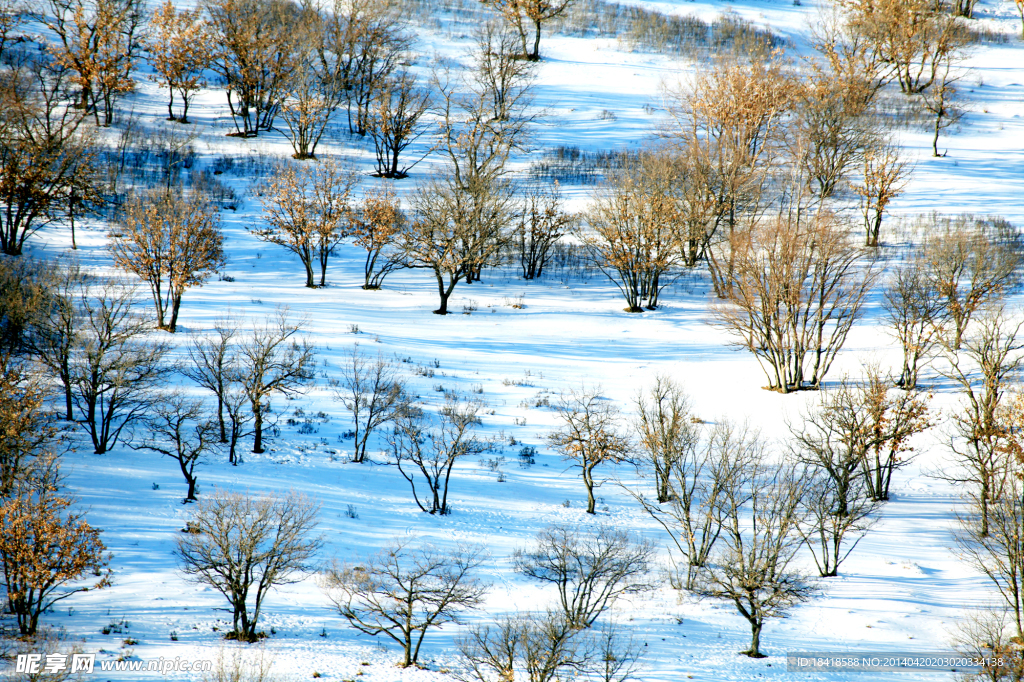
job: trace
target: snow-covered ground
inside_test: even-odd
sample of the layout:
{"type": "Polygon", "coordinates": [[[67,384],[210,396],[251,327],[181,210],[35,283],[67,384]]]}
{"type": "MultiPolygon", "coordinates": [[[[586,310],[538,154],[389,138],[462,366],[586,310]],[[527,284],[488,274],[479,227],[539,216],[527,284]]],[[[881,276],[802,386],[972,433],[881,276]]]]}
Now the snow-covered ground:
{"type": "MultiPolygon", "coordinates": [[[[370,465],[347,464],[349,421],[322,383],[297,401],[274,400],[281,428],[264,455],[247,454],[238,468],[217,452],[198,470],[202,495],[217,489],[303,491],[322,502],[323,560],[364,558],[392,536],[483,543],[491,553],[482,573],[493,583],[484,610],[466,616],[473,623],[506,611],[535,609],[553,601],[555,595],[513,572],[509,556],[551,522],[571,520],[634,529],[659,543],[662,563],[668,562],[662,531],[613,483],[602,487],[597,518],[584,515],[585,494],[577,473],[553,454],[543,438],[557,424],[551,408],[529,406],[537,393],[596,383],[629,414],[632,397],[661,373],[683,382],[703,420],[747,420],[772,438],[785,439],[787,425],[815,395],[782,395],[760,389],[766,380],[751,354],[731,347],[724,332],[708,324],[709,286],[701,275],[685,278],[665,292],[660,310],[628,316],[616,289],[601,277],[522,281],[514,269],[485,271],[483,282],[457,286],[450,308],[476,307],[473,314],[433,315],[437,287],[425,271],[399,271],[378,291],[362,291],[362,251],[345,245],[330,265],[327,289],[305,290],[299,261],[245,231],[259,218],[259,201],[244,195],[236,210],[223,212],[229,280],[186,292],[177,335],[166,337],[180,349],[189,332],[205,332],[227,311],[258,322],[282,306],[306,318],[323,372],[331,374],[354,343],[408,361],[410,387],[428,403],[439,404],[442,388],[468,393],[479,384],[486,407],[481,430],[538,447],[537,464],[525,469],[516,465],[518,447],[506,447],[505,482],[473,460],[459,465],[453,475],[450,517],[429,516],[416,509],[405,480],[377,454],[370,465]],[[297,409],[330,417],[305,436],[283,422],[297,409]],[[432,377],[413,374],[415,364],[435,369],[432,377]],[[513,309],[508,300],[521,296],[526,307],[513,309]]],[[[749,643],[749,629],[730,604],[694,600],[669,588],[616,604],[613,617],[644,643],[644,680],[948,680],[950,673],[787,673],[786,651],[950,651],[950,630],[966,608],[993,600],[991,585],[956,557],[951,533],[960,499],[950,485],[925,475],[946,457],[942,423],[917,441],[916,460],[898,474],[881,519],[819,596],[766,626],[761,643],[770,657],[757,661],[736,654],[749,643]]],[[[183,579],[171,550],[193,508],[180,504],[185,487],[173,461],[122,446],[98,457],[84,444],[65,458],[69,484],[113,555],[114,586],[74,596],[45,617],[109,661],[124,652],[121,641],[130,635],[135,658],[211,658],[236,646],[219,639],[231,621],[221,594],[183,579]],[[125,620],[125,634],[101,635],[101,627],[125,620]]],[[[928,211],[994,213],[1024,225],[1024,48],[1012,2],[983,0],[980,20],[1012,37],[1007,44],[980,44],[968,60],[970,110],[959,133],[941,138],[948,156],[932,159],[928,132],[903,130],[898,137],[917,165],[908,189],[891,207],[895,217],[928,211]]],[[[663,115],[662,88],[702,65],[686,60],[623,50],[616,40],[547,36],[537,74],[536,102],[547,114],[534,131],[535,148],[572,144],[588,150],[633,149],[653,134],[663,115]]],[[[440,670],[457,666],[454,625],[427,635],[422,670],[395,668],[397,650],[348,628],[311,578],[273,591],[265,606],[261,629],[274,632],[265,645],[283,679],[342,679],[432,681],[452,679],[440,670]]],[[[190,108],[200,168],[222,155],[266,159],[290,154],[286,140],[271,134],[251,141],[225,137],[231,126],[222,90],[203,91],[190,108]]],[[[784,35],[802,50],[817,3],[749,0],[732,5],[701,1],[644,3],[648,7],[711,18],[728,9],[784,35]]],[[[899,363],[898,352],[878,321],[878,305],[870,305],[828,376],[859,375],[862,362],[899,363]]],[[[94,220],[78,233],[79,257],[87,267],[110,271],[104,225],[94,220]]],[[[165,94],[141,80],[138,93],[125,100],[148,126],[165,125],[165,94]]],[[[339,132],[318,149],[368,173],[372,161],[367,145],[339,132]]],[[[470,43],[419,29],[423,65],[434,54],[464,55],[470,43]]],[[[66,252],[70,234],[49,228],[32,240],[33,254],[50,256],[66,252]]],[[[932,404],[937,412],[956,404],[952,387],[936,382],[932,404]]],[[[441,160],[430,157],[398,188],[405,193],[441,160]]],[[[110,680],[156,679],[160,673],[108,672],[110,680]]],[[[249,178],[229,172],[220,177],[243,194],[249,178]]],[[[573,204],[582,205],[589,188],[566,187],[573,204]]],[[[608,473],[630,478],[631,467],[608,473]]],[[[199,679],[174,673],[165,679],[199,679]]],[[[363,190],[378,181],[365,176],[363,190]]],[[[812,573],[809,556],[800,561],[812,573]]]]}

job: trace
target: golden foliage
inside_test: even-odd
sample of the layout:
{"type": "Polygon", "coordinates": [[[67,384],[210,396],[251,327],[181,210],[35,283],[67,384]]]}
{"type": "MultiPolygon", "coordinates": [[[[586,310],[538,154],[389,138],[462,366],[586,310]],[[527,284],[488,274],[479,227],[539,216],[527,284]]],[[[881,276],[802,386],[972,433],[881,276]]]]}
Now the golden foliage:
{"type": "Polygon", "coordinates": [[[46,490],[14,496],[5,500],[0,507],[0,560],[3,564],[6,590],[11,610],[15,613],[21,633],[28,635],[35,633],[40,615],[53,604],[78,592],[105,587],[109,584],[109,572],[101,573],[110,559],[104,555],[105,547],[99,537],[100,531],[87,524],[83,514],[70,511],[71,501],[46,490]],[[90,570],[101,579],[91,586],[69,587],[69,583],[79,580],[90,570]]]}
{"type": "Polygon", "coordinates": [[[219,227],[219,217],[216,207],[199,194],[185,195],[175,191],[134,196],[125,207],[119,219],[119,232],[113,233],[110,247],[117,265],[139,276],[150,286],[157,307],[158,327],[174,333],[182,295],[189,288],[202,285],[225,261],[222,247],[223,239],[219,227]],[[169,320],[164,319],[169,311],[169,320]]]}

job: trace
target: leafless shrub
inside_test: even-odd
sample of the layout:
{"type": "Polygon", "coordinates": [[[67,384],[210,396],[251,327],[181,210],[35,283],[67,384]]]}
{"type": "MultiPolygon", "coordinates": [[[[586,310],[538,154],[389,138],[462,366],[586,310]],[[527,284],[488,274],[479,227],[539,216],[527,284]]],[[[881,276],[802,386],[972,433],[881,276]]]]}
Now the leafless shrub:
{"type": "Polygon", "coordinates": [[[393,415],[394,428],[386,438],[390,453],[401,474],[410,484],[416,504],[425,513],[445,515],[451,511],[447,501],[451,474],[456,463],[469,456],[476,456],[489,449],[491,444],[475,435],[475,429],[480,420],[478,414],[483,407],[482,401],[462,400],[456,393],[446,393],[444,406],[438,412],[438,428],[430,428],[423,410],[411,405],[405,405],[393,415]],[[417,491],[417,481],[421,481],[428,491],[417,491]]]}
{"type": "Polygon", "coordinates": [[[368,440],[374,431],[408,409],[410,400],[397,366],[383,357],[383,352],[378,352],[376,359],[368,358],[356,343],[345,359],[340,378],[328,380],[336,398],[351,413],[354,426],[354,447],[353,462],[361,462],[365,459],[368,440]]]}
{"type": "Polygon", "coordinates": [[[834,215],[821,213],[811,218],[768,221],[751,226],[747,232],[732,239],[732,268],[721,275],[728,281],[731,300],[713,309],[715,321],[737,339],[736,344],[745,347],[755,355],[769,379],[769,389],[784,393],[804,389],[817,389],[861,313],[865,299],[875,280],[875,269],[850,242],[847,231],[834,215]]]}
{"type": "Polygon", "coordinates": [[[594,534],[574,526],[551,526],[538,534],[535,546],[529,550],[517,549],[514,555],[514,563],[517,571],[529,577],[556,586],[559,593],[559,601],[569,627],[578,629],[587,628],[620,597],[654,589],[647,576],[655,545],[630,533],[602,526],[594,534]]]}
{"type": "Polygon", "coordinates": [[[317,524],[319,504],[309,498],[293,492],[284,497],[217,490],[200,501],[192,522],[199,533],[186,533],[177,538],[176,552],[184,574],[194,581],[208,585],[224,595],[231,607],[233,616],[230,638],[250,642],[258,640],[257,626],[265,597],[274,586],[299,582],[302,573],[311,571],[310,562],[322,545],[322,537],[310,535],[317,524]]]}
{"type": "Polygon", "coordinates": [[[369,635],[385,635],[399,644],[403,650],[401,668],[417,664],[423,640],[430,629],[460,622],[460,610],[479,608],[488,586],[473,575],[487,557],[480,547],[460,546],[449,549],[428,545],[413,547],[408,540],[395,540],[361,564],[335,564],[322,574],[321,583],[332,603],[354,628],[369,635]]]}

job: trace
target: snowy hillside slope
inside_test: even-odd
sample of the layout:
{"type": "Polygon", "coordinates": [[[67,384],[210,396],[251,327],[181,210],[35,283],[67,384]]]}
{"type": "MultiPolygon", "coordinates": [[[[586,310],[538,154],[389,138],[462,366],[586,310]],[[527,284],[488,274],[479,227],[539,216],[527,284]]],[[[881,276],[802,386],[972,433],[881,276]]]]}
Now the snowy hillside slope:
{"type": "MultiPolygon", "coordinates": [[[[660,310],[627,316],[617,290],[598,273],[524,281],[513,268],[485,271],[482,282],[457,287],[450,307],[473,314],[433,315],[437,288],[425,271],[399,271],[378,291],[362,291],[362,252],[346,244],[330,265],[326,289],[305,289],[300,262],[246,232],[260,216],[260,202],[246,192],[251,175],[230,170],[220,177],[241,196],[235,211],[223,211],[228,277],[186,292],[177,335],[164,334],[181,362],[189,332],[206,333],[226,311],[260,322],[282,306],[308,319],[307,334],[317,348],[319,372],[331,376],[353,344],[403,360],[412,390],[431,406],[440,405],[443,390],[474,392],[486,403],[481,432],[537,447],[536,465],[517,466],[518,446],[505,446],[504,481],[475,461],[460,463],[453,474],[450,517],[419,512],[399,471],[386,465],[376,438],[369,465],[346,464],[348,415],[322,382],[298,400],[274,399],[280,429],[263,455],[247,454],[236,468],[216,451],[199,470],[200,496],[215,490],[305,492],[321,501],[322,558],[358,561],[392,537],[483,543],[491,554],[482,573],[492,584],[484,610],[467,613],[468,622],[483,622],[505,611],[536,609],[553,601],[554,593],[513,572],[510,556],[550,523],[568,521],[633,529],[658,543],[661,569],[670,565],[663,531],[611,481],[601,488],[597,519],[584,514],[585,494],[577,473],[552,452],[544,437],[557,425],[554,410],[534,404],[571,386],[597,385],[628,414],[635,394],[661,373],[684,383],[699,416],[708,422],[745,420],[781,445],[791,421],[817,396],[764,391],[765,378],[751,354],[733,347],[722,329],[709,325],[710,284],[701,272],[685,277],[666,291],[660,310]],[[285,419],[325,412],[304,434],[285,419]],[[416,365],[433,370],[431,376],[412,373],[416,365]],[[508,302],[521,296],[526,307],[513,309],[508,302]]],[[[951,632],[966,608],[994,600],[991,584],[957,557],[951,532],[962,501],[954,487],[929,475],[948,457],[942,423],[915,441],[917,458],[898,475],[880,521],[843,565],[840,577],[821,581],[822,594],[766,626],[762,641],[769,658],[755,661],[736,654],[749,643],[749,628],[730,604],[695,600],[667,587],[615,606],[614,619],[644,644],[644,681],[851,680],[949,680],[949,672],[851,673],[788,673],[786,651],[949,652],[951,632]]],[[[172,555],[175,540],[193,511],[180,503],[185,487],[173,461],[123,446],[95,456],[84,441],[65,458],[69,485],[113,554],[114,586],[70,598],[45,619],[109,661],[130,648],[137,659],[210,658],[241,646],[220,640],[231,619],[221,594],[183,579],[172,555]],[[102,627],[124,620],[126,634],[101,634],[102,627]]],[[[968,61],[970,110],[959,131],[939,141],[948,156],[932,159],[928,131],[901,130],[898,137],[917,164],[911,182],[892,206],[886,241],[898,243],[900,219],[931,211],[992,213],[1024,225],[1024,46],[1012,3],[987,0],[980,4],[980,20],[1011,39],[978,46],[968,61]]],[[[615,39],[546,35],[537,76],[536,104],[546,112],[533,131],[534,154],[514,159],[523,170],[548,147],[563,145],[589,150],[634,149],[652,138],[665,116],[661,85],[679,82],[702,63],[625,49],[615,39]]],[[[366,680],[372,682],[440,682],[459,663],[453,643],[457,625],[427,635],[422,670],[396,668],[397,648],[357,633],[334,611],[312,577],[270,593],[259,628],[271,634],[264,645],[282,679],[366,680]]],[[[190,109],[200,168],[223,156],[252,159],[252,168],[292,153],[286,139],[272,134],[249,140],[225,137],[231,124],[222,90],[202,91],[190,109]]],[[[708,20],[728,9],[789,39],[801,52],[818,3],[751,0],[730,4],[700,1],[643,3],[662,12],[696,13],[708,20]]],[[[862,375],[862,362],[898,365],[899,350],[881,325],[876,299],[853,331],[828,379],[862,375]]],[[[342,132],[341,119],[321,150],[364,173],[360,190],[372,187],[372,148],[342,132]]],[[[417,27],[422,69],[436,53],[464,61],[471,42],[459,32],[417,27]]],[[[78,235],[80,261],[100,273],[113,271],[104,223],[90,218],[78,235]]],[[[149,126],[165,125],[165,93],[141,79],[137,93],[123,100],[149,126]]],[[[925,376],[940,423],[956,403],[955,389],[930,370],[925,376]]],[[[69,232],[50,227],[31,242],[34,256],[67,253],[69,232]]],[[[109,671],[103,680],[193,680],[193,675],[109,671]]],[[[405,194],[440,165],[441,158],[432,154],[397,187],[405,194]]],[[[565,186],[573,208],[585,206],[591,187],[565,186]]],[[[609,473],[635,482],[634,468],[622,464],[609,473]]],[[[198,396],[209,397],[183,379],[174,379],[198,396]]],[[[809,556],[800,565],[814,573],[809,556]]]]}

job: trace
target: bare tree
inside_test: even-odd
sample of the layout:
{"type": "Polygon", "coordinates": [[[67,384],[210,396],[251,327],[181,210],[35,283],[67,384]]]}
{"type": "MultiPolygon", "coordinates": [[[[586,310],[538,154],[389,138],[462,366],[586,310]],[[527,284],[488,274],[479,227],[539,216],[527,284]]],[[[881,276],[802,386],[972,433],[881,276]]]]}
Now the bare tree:
{"type": "MultiPolygon", "coordinates": [[[[178,371],[199,385],[213,392],[217,400],[217,421],[219,429],[219,439],[222,444],[228,442],[224,410],[224,403],[234,376],[237,372],[236,366],[237,360],[233,341],[238,332],[237,322],[231,319],[215,322],[214,330],[217,335],[213,338],[204,338],[196,334],[192,335],[188,348],[190,363],[180,367],[178,371]]],[[[233,457],[230,461],[234,463],[233,457]]]]}
{"type": "Polygon", "coordinates": [[[856,502],[857,478],[864,478],[865,492],[873,501],[887,502],[893,474],[911,460],[913,448],[909,440],[932,425],[925,399],[903,392],[893,395],[887,382],[876,369],[869,367],[866,380],[855,382],[844,377],[836,388],[822,392],[819,404],[811,409],[798,425],[791,426],[797,458],[805,464],[826,474],[836,487],[837,513],[842,516],[849,512],[848,505],[856,502]]]}
{"type": "Polygon", "coordinates": [[[291,395],[302,393],[313,376],[315,353],[313,346],[306,340],[298,337],[304,322],[292,323],[287,318],[287,309],[282,309],[277,312],[276,318],[265,325],[255,327],[252,336],[239,344],[236,379],[240,384],[249,404],[253,418],[253,453],[263,453],[263,428],[265,416],[271,409],[270,397],[276,394],[291,395]]]}
{"type": "Polygon", "coordinates": [[[213,392],[217,401],[217,424],[220,442],[228,445],[228,460],[233,466],[242,462],[236,451],[239,440],[254,433],[248,428],[254,418],[243,380],[243,375],[239,362],[239,353],[235,340],[238,333],[238,323],[236,319],[229,318],[217,322],[214,327],[215,337],[205,339],[196,335],[191,338],[188,350],[190,363],[177,370],[199,385],[213,392]]]}
{"type": "Polygon", "coordinates": [[[298,44],[303,34],[298,28],[300,13],[297,6],[285,0],[205,0],[203,6],[207,13],[214,38],[213,66],[225,83],[228,101],[238,137],[256,136],[259,130],[270,130],[286,93],[287,84],[296,66],[298,44]]]}
{"type": "Polygon", "coordinates": [[[376,162],[376,176],[397,179],[406,177],[409,170],[433,149],[429,149],[412,163],[400,163],[400,154],[432,128],[422,117],[432,106],[430,90],[417,88],[415,76],[404,70],[383,81],[377,89],[369,109],[367,120],[367,131],[374,143],[376,162]]]}
{"type": "Polygon", "coordinates": [[[201,500],[190,524],[197,532],[184,533],[176,539],[176,552],[183,573],[191,580],[208,585],[222,594],[229,601],[233,614],[232,629],[227,638],[254,643],[258,638],[257,627],[264,600],[272,588],[301,581],[301,573],[312,572],[311,561],[323,544],[322,537],[312,535],[318,521],[319,503],[294,491],[285,496],[259,495],[219,490],[201,500]]]}
{"type": "Polygon", "coordinates": [[[881,503],[868,496],[865,480],[862,476],[855,476],[843,488],[829,475],[819,472],[809,479],[806,504],[808,514],[804,524],[799,531],[813,558],[820,576],[825,577],[837,576],[840,564],[849,556],[877,519],[874,515],[881,503]],[[839,507],[846,510],[842,513],[838,512],[839,507]]]}
{"type": "Polygon", "coordinates": [[[296,28],[301,34],[297,48],[293,72],[289,75],[285,88],[285,97],[281,105],[280,114],[287,126],[287,130],[281,130],[289,139],[295,152],[293,157],[297,159],[315,159],[315,151],[328,125],[344,102],[346,82],[336,76],[334,63],[324,59],[326,47],[330,38],[329,24],[335,19],[327,16],[311,2],[302,2],[301,14],[296,28]]]}
{"type": "Polygon", "coordinates": [[[928,89],[921,93],[921,103],[927,111],[934,115],[934,120],[932,145],[934,157],[946,156],[946,152],[940,155],[938,148],[939,135],[941,131],[957,124],[966,113],[961,105],[959,93],[956,83],[961,79],[963,74],[957,71],[955,62],[959,61],[959,55],[947,53],[941,56],[941,61],[933,83],[928,89]]]}
{"type": "Polygon", "coordinates": [[[217,207],[200,194],[185,195],[174,191],[136,195],[126,204],[119,218],[119,230],[112,233],[110,247],[116,265],[135,274],[149,285],[157,311],[158,328],[175,333],[182,296],[187,289],[203,285],[210,276],[224,265],[223,241],[217,207]]]}
{"type": "Polygon", "coordinates": [[[577,230],[577,236],[590,250],[592,260],[618,288],[627,302],[626,312],[643,312],[644,308],[654,311],[657,307],[661,290],[674,280],[683,261],[677,240],[678,207],[672,192],[673,166],[655,157],[649,156],[615,174],[607,189],[598,193],[587,216],[587,225],[577,230]]]}
{"type": "Polygon", "coordinates": [[[576,214],[565,212],[562,208],[557,182],[548,188],[538,187],[531,187],[524,192],[521,206],[517,212],[519,225],[516,229],[514,237],[519,253],[519,259],[524,279],[533,279],[541,276],[548,261],[551,249],[562,237],[572,231],[577,225],[579,218],[576,214]]]}
{"type": "Polygon", "coordinates": [[[196,501],[197,476],[195,471],[197,466],[204,463],[204,456],[215,438],[217,425],[206,417],[201,401],[188,398],[179,391],[161,396],[155,403],[145,422],[148,432],[147,436],[131,447],[138,450],[149,450],[171,458],[177,462],[188,487],[183,503],[196,501]]]}
{"type": "Polygon", "coordinates": [[[515,26],[520,36],[522,44],[522,56],[531,61],[538,61],[540,57],[539,48],[542,24],[563,15],[574,4],[575,0],[481,0],[486,4],[495,8],[511,25],[515,26]],[[531,23],[534,35],[532,50],[528,48],[527,38],[531,23]]]}
{"type": "Polygon", "coordinates": [[[966,214],[954,217],[945,217],[934,214],[927,219],[929,235],[924,242],[923,251],[930,285],[944,301],[947,320],[952,326],[943,333],[943,344],[955,351],[959,346],[969,323],[976,313],[998,302],[1020,286],[1020,273],[1024,258],[1024,241],[1018,228],[1001,217],[983,217],[966,214]]]}
{"type": "Polygon", "coordinates": [[[367,251],[364,263],[364,280],[363,289],[375,290],[380,288],[385,277],[395,270],[405,266],[404,255],[399,246],[399,242],[405,228],[407,219],[401,208],[401,203],[391,184],[384,184],[364,196],[361,210],[353,212],[350,230],[354,243],[367,251]]]}
{"type": "Polygon", "coordinates": [[[507,614],[492,624],[478,624],[470,626],[463,635],[458,636],[455,643],[466,665],[466,670],[455,672],[457,678],[466,682],[514,682],[516,667],[525,635],[525,618],[517,614],[507,614]]]}
{"type": "Polygon", "coordinates": [[[652,502],[639,491],[626,489],[651,517],[661,525],[686,563],[685,567],[676,566],[672,585],[678,589],[693,590],[697,574],[708,561],[722,529],[722,521],[719,505],[726,486],[748,466],[753,463],[760,452],[759,445],[750,435],[746,426],[739,427],[726,422],[714,426],[701,444],[695,439],[683,447],[671,464],[667,481],[668,499],[660,503],[652,502]]]}
{"type": "Polygon", "coordinates": [[[948,303],[934,288],[921,252],[917,252],[909,257],[906,263],[896,268],[883,292],[883,307],[890,332],[900,343],[903,353],[902,369],[896,385],[907,390],[916,390],[921,368],[933,355],[940,340],[940,332],[944,329],[948,303]]]}
{"type": "Polygon", "coordinates": [[[357,463],[365,460],[368,440],[374,431],[408,409],[410,400],[405,390],[404,383],[396,365],[387,360],[380,351],[375,359],[369,358],[360,349],[356,343],[345,358],[340,378],[330,380],[330,385],[334,392],[336,400],[340,401],[351,414],[354,426],[354,452],[352,461],[357,463]]]}
{"type": "MultiPolygon", "coordinates": [[[[750,465],[738,470],[725,486],[719,501],[722,524],[722,534],[713,556],[698,572],[694,592],[702,596],[731,601],[750,625],[752,637],[750,648],[742,653],[754,658],[766,657],[760,647],[761,632],[766,620],[784,616],[792,607],[812,597],[817,588],[791,565],[802,543],[798,528],[802,520],[806,483],[792,466],[772,464],[765,461],[766,447],[761,443],[756,446],[763,451],[750,465]]],[[[755,443],[761,437],[753,435],[755,443]]]]}
{"type": "Polygon", "coordinates": [[[334,0],[331,12],[324,17],[324,42],[319,51],[322,69],[328,79],[342,88],[345,95],[349,134],[366,135],[372,103],[378,90],[405,58],[412,44],[412,36],[406,29],[406,19],[402,13],[402,4],[389,0],[334,0]]]}
{"type": "MultiPolygon", "coordinates": [[[[446,315],[448,299],[457,282],[479,281],[482,269],[503,252],[512,220],[514,189],[507,179],[506,162],[513,151],[524,148],[528,123],[534,118],[526,113],[531,103],[530,80],[525,74],[507,81],[490,77],[490,70],[480,65],[488,61],[514,59],[512,54],[486,55],[488,43],[479,45],[474,56],[477,65],[462,95],[448,70],[435,74],[435,88],[438,93],[441,132],[439,146],[448,162],[446,172],[421,189],[414,202],[418,219],[410,228],[404,241],[409,266],[433,269],[442,303],[436,313],[446,315]],[[503,87],[500,96],[495,90],[503,87]]],[[[501,43],[491,43],[490,48],[503,50],[501,43]]]]}
{"type": "Polygon", "coordinates": [[[138,304],[135,288],[116,281],[85,292],[81,298],[82,312],[81,341],[74,346],[69,362],[74,401],[79,413],[79,423],[90,435],[96,454],[102,454],[115,446],[124,428],[144,417],[153,404],[155,386],[170,369],[161,362],[168,349],[167,343],[146,341],[144,337],[150,330],[149,324],[139,317],[133,308],[138,304]]]}
{"type": "Polygon", "coordinates": [[[882,145],[865,150],[862,159],[862,183],[854,186],[854,190],[861,198],[860,204],[866,232],[866,246],[877,247],[883,218],[889,203],[903,191],[911,171],[911,165],[902,158],[897,147],[890,145],[882,145]]]}
{"type": "Polygon", "coordinates": [[[1024,364],[1024,340],[1020,337],[1024,322],[1010,319],[1002,309],[987,313],[977,321],[977,329],[963,338],[959,350],[947,349],[948,366],[941,370],[944,375],[959,385],[962,399],[960,410],[953,414],[950,442],[957,472],[946,472],[941,475],[957,483],[969,485],[967,495],[973,500],[979,515],[979,531],[983,536],[988,530],[990,505],[1002,495],[1002,490],[1011,474],[1011,456],[1013,451],[1008,440],[1015,436],[1001,412],[1005,409],[1006,392],[1024,364]]]}
{"type": "Polygon", "coordinates": [[[508,227],[512,219],[513,194],[511,186],[504,180],[479,176],[462,185],[455,174],[450,172],[439,178],[432,178],[421,185],[412,201],[417,217],[403,232],[401,244],[407,267],[429,269],[435,277],[440,303],[434,314],[444,315],[448,313],[448,301],[458,283],[478,278],[480,270],[499,256],[508,238],[508,227]]]}
{"type": "Polygon", "coordinates": [[[983,515],[977,499],[972,500],[971,508],[959,515],[959,528],[955,536],[961,555],[969,564],[988,578],[996,588],[1009,613],[1015,632],[1015,637],[1024,637],[1024,528],[1024,492],[1019,475],[1020,462],[1015,460],[1013,468],[1014,475],[1006,476],[999,496],[988,503],[983,515]]]}
{"type": "Polygon", "coordinates": [[[457,678],[466,682],[510,682],[516,679],[517,671],[525,672],[528,682],[549,682],[582,676],[601,682],[624,682],[635,679],[642,650],[632,637],[624,638],[611,625],[591,633],[573,626],[562,611],[548,611],[544,613],[518,613],[505,615],[494,623],[474,626],[455,641],[466,665],[465,669],[453,672],[457,678]]]}
{"type": "Polygon", "coordinates": [[[410,484],[416,504],[424,512],[443,515],[451,513],[447,500],[451,474],[455,463],[467,457],[480,454],[490,448],[491,444],[475,435],[475,430],[480,421],[478,414],[483,406],[481,402],[464,400],[454,393],[447,393],[444,406],[438,412],[438,428],[431,428],[427,423],[427,418],[419,408],[409,405],[395,411],[392,418],[395,427],[386,438],[390,454],[402,475],[410,484]],[[428,492],[416,491],[417,480],[422,479],[428,492]]]}
{"type": "Polygon", "coordinates": [[[655,478],[657,503],[661,504],[672,500],[672,475],[678,464],[696,445],[699,438],[699,428],[692,413],[690,399],[680,385],[667,376],[658,375],[646,393],[642,391],[638,393],[635,402],[637,409],[637,418],[634,425],[639,437],[644,459],[651,464],[655,478]]]}
{"type": "Polygon", "coordinates": [[[71,361],[73,350],[80,342],[82,318],[82,309],[79,298],[83,293],[88,278],[76,261],[66,260],[55,265],[45,293],[46,297],[43,305],[37,312],[30,343],[33,355],[60,381],[63,390],[65,419],[71,421],[74,417],[74,400],[71,361]]]}
{"type": "Polygon", "coordinates": [[[734,269],[726,274],[732,301],[713,308],[714,319],[756,357],[769,380],[769,389],[786,393],[797,390],[818,388],[858,317],[876,276],[872,264],[862,261],[860,252],[851,244],[845,227],[831,214],[820,213],[810,218],[785,218],[753,225],[745,235],[732,239],[734,269]]]}
{"type": "Polygon", "coordinates": [[[9,610],[15,614],[21,635],[31,636],[37,633],[40,616],[58,602],[80,592],[109,585],[109,573],[102,570],[109,561],[98,529],[88,525],[83,514],[70,511],[72,500],[45,486],[27,490],[2,500],[0,504],[0,557],[9,610]],[[77,582],[90,572],[101,578],[93,585],[83,585],[77,582]]]}
{"type": "Polygon", "coordinates": [[[41,228],[66,216],[71,209],[73,196],[85,202],[95,196],[90,169],[95,160],[91,136],[82,129],[84,114],[67,104],[67,72],[42,59],[22,60],[0,79],[0,102],[4,106],[0,122],[0,248],[7,255],[20,255],[27,238],[41,228]]]}
{"type": "Polygon", "coordinates": [[[798,84],[793,110],[791,153],[795,161],[801,166],[808,181],[810,193],[821,199],[828,199],[843,185],[851,169],[863,158],[866,151],[876,146],[879,135],[878,127],[870,107],[873,98],[872,81],[848,70],[844,61],[826,59],[823,63],[811,62],[807,76],[798,84]]]}
{"type": "Polygon", "coordinates": [[[472,575],[487,558],[482,548],[471,546],[443,548],[428,544],[413,548],[409,540],[394,540],[363,563],[352,565],[336,563],[322,575],[322,584],[333,604],[355,629],[370,635],[385,635],[400,645],[404,651],[400,667],[408,667],[417,663],[423,641],[429,629],[460,622],[460,610],[479,608],[488,585],[472,575]]]}
{"type": "Polygon", "coordinates": [[[1011,625],[1008,621],[1009,610],[1005,606],[992,608],[984,607],[971,609],[966,615],[962,616],[954,636],[954,648],[959,654],[971,657],[981,662],[981,668],[974,672],[965,673],[958,677],[959,682],[1017,682],[1024,678],[1024,652],[1015,640],[1019,635],[1012,635],[1011,625]]]}
{"type": "Polygon", "coordinates": [[[517,37],[507,24],[487,22],[478,28],[475,36],[474,67],[473,77],[480,91],[485,92],[489,110],[494,120],[500,121],[507,120],[512,115],[520,114],[517,103],[523,93],[524,88],[529,88],[534,78],[534,66],[517,52],[517,37]]]}
{"type": "Polygon", "coordinates": [[[255,434],[255,430],[251,425],[255,422],[255,417],[251,409],[251,404],[244,384],[241,380],[241,376],[235,367],[236,373],[232,375],[232,381],[227,384],[227,389],[223,398],[224,411],[227,417],[227,440],[229,452],[229,462],[235,465],[242,463],[242,457],[237,452],[237,446],[241,439],[255,434]]]}
{"type": "Polygon", "coordinates": [[[575,526],[555,525],[538,532],[536,544],[531,550],[517,549],[513,558],[516,571],[534,579],[557,586],[559,601],[569,627],[579,629],[588,628],[620,597],[650,590],[654,587],[648,578],[649,567],[655,551],[654,544],[628,532],[601,525],[594,534],[575,526]]]}
{"type": "Polygon", "coordinates": [[[196,93],[207,84],[202,73],[211,65],[214,47],[208,26],[202,19],[202,9],[176,11],[172,1],[168,0],[155,11],[151,20],[152,29],[146,43],[146,49],[149,54],[148,60],[156,74],[152,78],[165,85],[169,90],[168,119],[185,124],[189,122],[187,117],[189,106],[196,93]],[[180,116],[174,113],[174,100],[176,92],[182,103],[180,116]]]}
{"type": "Polygon", "coordinates": [[[283,165],[257,192],[264,207],[264,219],[268,225],[249,229],[258,239],[283,247],[298,256],[305,269],[306,287],[313,288],[326,286],[326,274],[328,261],[336,246],[346,237],[351,210],[350,197],[357,180],[356,175],[344,171],[330,158],[314,166],[283,165]],[[319,285],[314,280],[314,266],[319,266],[319,285]]]}
{"type": "Polygon", "coordinates": [[[580,469],[588,499],[587,513],[596,514],[594,490],[605,482],[595,476],[595,470],[599,465],[631,461],[633,447],[626,435],[621,432],[617,408],[600,395],[600,387],[589,388],[581,387],[561,394],[556,409],[562,422],[562,427],[548,436],[550,444],[562,453],[564,459],[580,469]]]}

